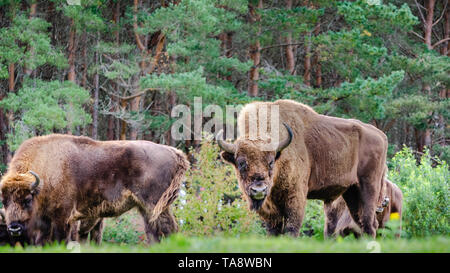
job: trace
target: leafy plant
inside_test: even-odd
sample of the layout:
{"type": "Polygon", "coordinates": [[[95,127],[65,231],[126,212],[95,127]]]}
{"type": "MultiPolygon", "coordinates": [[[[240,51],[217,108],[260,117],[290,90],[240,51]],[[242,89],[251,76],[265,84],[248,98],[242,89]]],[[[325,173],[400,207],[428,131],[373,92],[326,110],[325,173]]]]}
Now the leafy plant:
{"type": "Polygon", "coordinates": [[[403,210],[403,222],[402,226],[406,236],[411,237],[415,236],[450,235],[450,210],[449,206],[450,192],[450,173],[448,164],[430,156],[428,151],[421,157],[418,163],[412,152],[409,148],[405,147],[401,151],[397,153],[391,161],[392,169],[389,173],[389,178],[400,187],[404,195],[403,210]],[[436,167],[432,166],[437,163],[436,167]]]}

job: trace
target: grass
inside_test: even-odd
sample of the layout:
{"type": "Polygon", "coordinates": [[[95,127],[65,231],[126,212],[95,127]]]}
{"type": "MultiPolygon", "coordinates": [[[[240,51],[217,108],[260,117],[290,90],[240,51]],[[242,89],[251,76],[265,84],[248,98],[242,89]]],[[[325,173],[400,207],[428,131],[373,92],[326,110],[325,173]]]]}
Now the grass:
{"type": "MultiPolygon", "coordinates": [[[[150,253],[191,253],[195,252],[214,253],[231,253],[248,252],[269,253],[278,252],[317,253],[367,253],[373,251],[371,240],[367,239],[356,240],[352,238],[339,238],[336,240],[323,240],[305,237],[295,239],[287,237],[283,237],[269,238],[264,236],[225,237],[187,237],[180,234],[176,234],[152,246],[148,246],[141,244],[118,244],[106,242],[100,246],[90,245],[83,245],[69,249],[64,245],[55,244],[42,247],[11,248],[6,246],[0,247],[0,252],[64,253],[77,252],[90,253],[103,252],[150,253]]],[[[390,252],[403,253],[407,252],[430,253],[446,253],[450,252],[450,239],[447,237],[427,237],[429,238],[403,239],[377,239],[380,248],[380,252],[390,252]]]]}

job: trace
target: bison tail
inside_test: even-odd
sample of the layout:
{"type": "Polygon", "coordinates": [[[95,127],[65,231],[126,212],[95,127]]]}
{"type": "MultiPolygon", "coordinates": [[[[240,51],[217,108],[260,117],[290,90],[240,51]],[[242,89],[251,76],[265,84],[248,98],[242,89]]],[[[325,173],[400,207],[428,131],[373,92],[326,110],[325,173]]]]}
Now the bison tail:
{"type": "Polygon", "coordinates": [[[154,222],[160,215],[160,214],[170,206],[177,197],[185,172],[189,169],[190,164],[183,152],[179,151],[180,150],[175,150],[175,158],[177,169],[175,172],[170,185],[164,192],[160,198],[155,206],[151,217],[149,222],[154,222]]]}

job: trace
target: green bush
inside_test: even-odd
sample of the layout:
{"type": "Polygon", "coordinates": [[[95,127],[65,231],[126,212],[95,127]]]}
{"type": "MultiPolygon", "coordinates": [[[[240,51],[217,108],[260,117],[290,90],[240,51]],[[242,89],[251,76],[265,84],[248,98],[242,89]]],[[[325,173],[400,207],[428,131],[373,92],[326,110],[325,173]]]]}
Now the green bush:
{"type": "Polygon", "coordinates": [[[394,157],[391,162],[392,169],[389,173],[389,178],[400,187],[404,195],[403,202],[403,229],[404,233],[407,237],[420,236],[443,235],[447,236],[450,234],[449,213],[449,167],[446,162],[441,161],[437,158],[432,158],[427,151],[422,157],[418,163],[412,152],[409,148],[404,147],[402,151],[398,152],[394,157]],[[433,160],[436,165],[433,169],[433,160]]]}
{"type": "Polygon", "coordinates": [[[325,219],[323,207],[323,202],[320,200],[308,200],[307,205],[305,210],[305,214],[301,230],[301,234],[308,236],[322,239],[324,238],[323,234],[324,230],[324,219],[325,219]]]}
{"type": "Polygon", "coordinates": [[[124,214],[119,217],[111,218],[105,218],[103,238],[104,242],[124,244],[136,244],[144,242],[145,236],[143,229],[138,228],[141,220],[140,216],[135,209],[124,214]]]}
{"type": "Polygon", "coordinates": [[[210,141],[204,141],[198,152],[193,152],[196,162],[188,172],[186,176],[186,181],[175,204],[175,208],[174,212],[180,225],[180,231],[187,235],[198,236],[227,235],[233,236],[243,234],[262,234],[263,230],[256,214],[248,210],[246,202],[242,199],[234,171],[231,166],[219,159],[219,147],[210,141]]]}

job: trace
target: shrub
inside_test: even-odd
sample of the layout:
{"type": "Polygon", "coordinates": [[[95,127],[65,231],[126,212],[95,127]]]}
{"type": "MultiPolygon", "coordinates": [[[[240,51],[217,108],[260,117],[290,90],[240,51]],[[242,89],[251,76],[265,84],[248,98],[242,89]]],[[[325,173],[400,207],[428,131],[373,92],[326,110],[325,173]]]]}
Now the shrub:
{"type": "Polygon", "coordinates": [[[125,244],[137,244],[145,240],[145,236],[143,228],[139,228],[139,224],[141,220],[140,216],[136,210],[132,210],[118,217],[112,218],[104,218],[105,223],[104,224],[105,226],[103,236],[103,241],[105,242],[125,244]]]}
{"type": "Polygon", "coordinates": [[[185,182],[176,203],[174,212],[180,225],[180,231],[187,235],[234,235],[254,233],[261,234],[263,230],[256,214],[247,209],[247,205],[241,197],[241,193],[232,167],[219,159],[219,147],[210,141],[204,141],[198,152],[193,152],[196,162],[187,173],[185,182]]]}
{"type": "Polygon", "coordinates": [[[407,237],[418,236],[443,235],[450,235],[449,214],[449,167],[446,162],[430,156],[428,151],[423,155],[418,164],[412,152],[409,148],[405,147],[401,151],[397,153],[391,161],[392,169],[389,173],[389,178],[399,186],[403,192],[403,231],[407,237]],[[436,167],[432,168],[433,162],[436,163],[436,167]]]}

